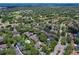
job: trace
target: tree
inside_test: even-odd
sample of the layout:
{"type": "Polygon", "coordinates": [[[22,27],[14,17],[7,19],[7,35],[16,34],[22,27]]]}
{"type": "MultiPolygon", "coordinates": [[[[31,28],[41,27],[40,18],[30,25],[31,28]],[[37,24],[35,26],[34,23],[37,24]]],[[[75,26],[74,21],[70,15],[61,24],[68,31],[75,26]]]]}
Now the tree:
{"type": "Polygon", "coordinates": [[[6,55],[6,53],[5,48],[4,50],[0,50],[0,55],[6,55]]]}
{"type": "Polygon", "coordinates": [[[70,35],[67,35],[67,40],[66,38],[67,43],[71,43],[71,39],[70,35]]]}
{"type": "Polygon", "coordinates": [[[16,54],[15,49],[11,48],[7,48],[6,53],[6,55],[15,55],[16,54]]]}
{"type": "Polygon", "coordinates": [[[57,45],[57,41],[54,39],[50,42],[50,46],[53,51],[56,45],[57,45]]]}
{"type": "Polygon", "coordinates": [[[46,42],[47,40],[47,38],[46,33],[45,35],[42,31],[38,36],[39,36],[39,40],[42,42],[46,42]]]}
{"type": "Polygon", "coordinates": [[[49,32],[52,28],[52,26],[45,25],[47,26],[43,29],[47,32],[49,32]]]}
{"type": "Polygon", "coordinates": [[[47,46],[43,46],[42,49],[42,51],[48,55],[52,52],[52,49],[51,48],[47,46]]]}
{"type": "Polygon", "coordinates": [[[31,55],[38,55],[39,53],[39,52],[36,48],[32,47],[31,50],[31,55]]]}
{"type": "Polygon", "coordinates": [[[8,36],[10,35],[6,35],[4,38],[4,43],[8,45],[10,48],[11,45],[16,43],[16,40],[14,38],[10,37],[8,36]]]}
{"type": "Polygon", "coordinates": [[[32,44],[26,44],[24,48],[25,48],[24,51],[26,51],[24,52],[26,55],[36,55],[39,54],[39,51],[32,44]],[[25,52],[26,52],[26,53],[25,52]]]}
{"type": "Polygon", "coordinates": [[[70,55],[68,54],[72,53],[73,49],[73,47],[70,43],[66,48],[64,54],[65,55],[70,55]]]}
{"type": "Polygon", "coordinates": [[[79,44],[79,40],[78,36],[75,40],[75,43],[78,44],[79,44]]]}
{"type": "Polygon", "coordinates": [[[8,46],[12,46],[10,45],[17,43],[15,42],[17,41],[12,38],[8,38],[4,40],[4,44],[5,42],[8,46]]]}
{"type": "Polygon", "coordinates": [[[75,34],[73,33],[78,33],[79,31],[79,25],[78,21],[74,21],[76,20],[72,21],[68,24],[68,32],[72,33],[75,34]]]}
{"type": "Polygon", "coordinates": [[[0,55],[15,55],[16,54],[15,49],[11,48],[5,48],[7,49],[0,50],[0,55]]]}
{"type": "Polygon", "coordinates": [[[64,45],[66,44],[66,41],[64,37],[62,40],[61,38],[61,44],[64,45]]]}

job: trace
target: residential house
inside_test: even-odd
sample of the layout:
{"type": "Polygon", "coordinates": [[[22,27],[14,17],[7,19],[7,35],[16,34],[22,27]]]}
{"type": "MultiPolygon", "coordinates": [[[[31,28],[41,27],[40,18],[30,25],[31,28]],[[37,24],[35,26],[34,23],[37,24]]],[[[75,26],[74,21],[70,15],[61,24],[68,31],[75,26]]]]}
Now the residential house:
{"type": "Polygon", "coordinates": [[[35,41],[36,43],[38,40],[38,38],[36,34],[29,32],[27,32],[23,33],[31,39],[35,41]]]}

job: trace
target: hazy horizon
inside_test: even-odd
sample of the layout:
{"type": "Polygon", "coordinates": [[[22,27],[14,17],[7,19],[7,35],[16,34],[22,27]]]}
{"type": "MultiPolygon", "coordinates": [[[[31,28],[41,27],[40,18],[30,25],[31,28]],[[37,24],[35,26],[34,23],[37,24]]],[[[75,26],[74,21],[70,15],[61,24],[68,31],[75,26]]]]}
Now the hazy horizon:
{"type": "Polygon", "coordinates": [[[0,3],[0,8],[3,7],[67,7],[65,6],[72,7],[79,7],[79,3],[0,3]]]}

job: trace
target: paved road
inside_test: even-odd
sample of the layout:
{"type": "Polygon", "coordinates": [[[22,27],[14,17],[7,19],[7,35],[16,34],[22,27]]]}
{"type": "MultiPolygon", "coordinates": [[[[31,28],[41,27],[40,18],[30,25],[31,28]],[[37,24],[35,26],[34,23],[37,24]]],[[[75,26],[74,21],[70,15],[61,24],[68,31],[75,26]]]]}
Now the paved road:
{"type": "Polygon", "coordinates": [[[15,50],[16,48],[16,54],[19,55],[23,55],[18,46],[16,44],[15,50]]]}
{"type": "MultiPolygon", "coordinates": [[[[54,49],[54,51],[50,54],[53,55],[58,55],[56,54],[60,55],[63,55],[64,51],[64,50],[67,46],[67,44],[65,45],[61,45],[61,39],[64,38],[60,35],[59,41],[58,42],[54,49]]],[[[60,25],[60,34],[61,34],[63,30],[62,29],[63,25],[65,28],[65,26],[62,22],[60,25]]],[[[66,35],[64,36],[67,36],[67,32],[66,35]]],[[[65,29],[64,28],[64,30],[65,30],[65,29]]]]}

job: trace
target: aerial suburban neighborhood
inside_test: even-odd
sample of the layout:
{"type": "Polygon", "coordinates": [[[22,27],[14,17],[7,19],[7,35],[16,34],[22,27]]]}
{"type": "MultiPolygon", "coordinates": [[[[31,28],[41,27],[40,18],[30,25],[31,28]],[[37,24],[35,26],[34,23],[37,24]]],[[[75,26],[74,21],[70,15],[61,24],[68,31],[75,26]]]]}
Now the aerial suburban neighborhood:
{"type": "Polygon", "coordinates": [[[0,8],[0,55],[79,55],[79,8],[77,7],[15,7],[11,8],[0,8]]]}

